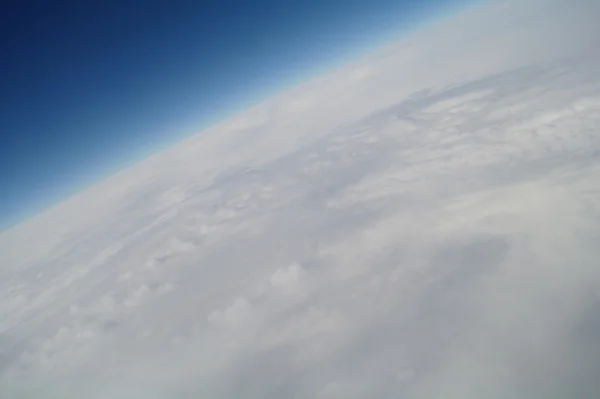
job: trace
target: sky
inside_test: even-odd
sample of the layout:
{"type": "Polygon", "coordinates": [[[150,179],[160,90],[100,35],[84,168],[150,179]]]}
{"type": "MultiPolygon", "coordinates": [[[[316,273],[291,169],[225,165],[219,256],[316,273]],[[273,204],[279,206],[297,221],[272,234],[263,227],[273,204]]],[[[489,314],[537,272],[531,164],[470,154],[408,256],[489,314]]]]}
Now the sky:
{"type": "Polygon", "coordinates": [[[455,2],[441,0],[371,1],[189,1],[135,1],[11,0],[3,3],[0,21],[0,74],[2,78],[0,128],[0,229],[6,228],[134,162],[172,143],[271,95],[411,31],[448,10],[455,2]]]}

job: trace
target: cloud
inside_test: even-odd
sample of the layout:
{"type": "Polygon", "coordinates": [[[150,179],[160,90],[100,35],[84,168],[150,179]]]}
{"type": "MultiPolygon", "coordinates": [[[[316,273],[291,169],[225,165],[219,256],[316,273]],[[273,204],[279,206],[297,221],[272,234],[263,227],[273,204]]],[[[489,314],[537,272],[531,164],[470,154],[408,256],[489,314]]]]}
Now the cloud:
{"type": "MultiPolygon", "coordinates": [[[[66,205],[0,239],[10,251],[0,284],[3,299],[0,314],[0,396],[12,397],[17,381],[26,380],[59,397],[104,397],[328,398],[429,397],[502,398],[582,397],[596,389],[600,366],[598,342],[600,208],[598,110],[600,91],[598,61],[579,50],[586,47],[577,41],[570,55],[565,42],[583,37],[590,20],[570,2],[524,2],[512,1],[481,6],[399,43],[336,74],[325,76],[198,136],[178,148],[79,197],[73,214],[66,205]],[[278,120],[287,106],[293,111],[287,121],[278,120]],[[170,168],[180,157],[190,164],[170,168]]],[[[577,0],[594,15],[596,3],[577,0]]]]}
{"type": "Polygon", "coordinates": [[[207,319],[210,323],[218,326],[222,325],[227,326],[237,326],[247,320],[252,316],[252,306],[246,298],[240,297],[241,298],[236,298],[234,302],[222,311],[218,310],[212,312],[208,315],[207,319]]]}
{"type": "Polygon", "coordinates": [[[150,289],[147,285],[141,285],[124,300],[124,306],[128,308],[138,306],[151,295],[152,291],[150,289]]]}
{"type": "Polygon", "coordinates": [[[277,269],[271,276],[269,279],[269,283],[276,289],[282,292],[292,293],[300,288],[306,278],[306,273],[302,266],[296,262],[286,267],[277,269]]]}
{"type": "Polygon", "coordinates": [[[335,381],[327,384],[317,393],[315,399],[331,399],[354,398],[359,397],[360,392],[348,382],[335,381]]]}

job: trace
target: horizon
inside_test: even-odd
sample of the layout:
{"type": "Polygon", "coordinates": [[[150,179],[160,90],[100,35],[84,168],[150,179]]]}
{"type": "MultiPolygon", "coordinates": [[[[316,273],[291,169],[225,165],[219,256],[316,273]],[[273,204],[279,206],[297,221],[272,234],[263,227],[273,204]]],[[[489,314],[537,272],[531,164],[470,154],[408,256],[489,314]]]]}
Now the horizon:
{"type": "MultiPolygon", "coordinates": [[[[341,43],[333,41],[328,45],[335,48],[338,43],[338,57],[320,55],[324,60],[309,62],[310,68],[295,74],[290,68],[293,62],[283,63],[279,70],[283,78],[264,81],[265,77],[246,78],[248,83],[257,86],[256,90],[234,91],[216,106],[198,106],[198,113],[188,104],[189,111],[178,122],[175,117],[153,127],[152,116],[143,117],[137,126],[120,121],[112,125],[117,131],[114,135],[129,133],[129,142],[116,139],[112,148],[97,150],[96,159],[79,159],[73,154],[52,154],[53,147],[43,154],[41,161],[35,158],[41,154],[34,151],[24,159],[14,159],[23,155],[16,151],[12,158],[5,159],[4,169],[3,199],[0,204],[3,210],[0,214],[0,232],[8,231],[19,224],[48,210],[120,172],[178,145],[182,141],[200,134],[205,130],[227,121],[279,96],[296,89],[313,80],[341,69],[401,40],[441,19],[465,8],[474,2],[437,0],[413,6],[411,1],[401,2],[412,11],[409,15],[375,34],[372,30],[368,40],[351,40],[341,43]],[[58,156],[66,156],[62,169],[50,162],[58,156]],[[33,172],[26,167],[28,159],[38,170],[33,172]],[[149,126],[150,133],[143,133],[140,125],[149,126]],[[56,184],[39,181],[53,178],[56,184]],[[110,159],[104,162],[101,152],[110,159]],[[32,182],[22,176],[28,176],[32,182]]],[[[10,140],[16,141],[10,134],[8,144],[4,146],[5,153],[11,150],[10,140]]],[[[150,111],[141,107],[136,111],[144,115],[150,111]]],[[[30,133],[29,141],[42,137],[30,133]]],[[[71,149],[76,151],[83,148],[75,146],[71,149]]],[[[354,32],[358,37],[362,32],[354,32]]],[[[71,131],[63,134],[75,134],[71,131]]]]}

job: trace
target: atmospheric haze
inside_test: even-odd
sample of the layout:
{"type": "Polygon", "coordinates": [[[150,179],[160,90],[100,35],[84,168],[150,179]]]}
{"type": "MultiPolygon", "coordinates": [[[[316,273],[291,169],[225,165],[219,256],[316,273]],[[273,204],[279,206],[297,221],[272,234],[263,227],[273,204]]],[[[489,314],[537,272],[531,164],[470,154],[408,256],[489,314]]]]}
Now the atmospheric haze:
{"type": "Polygon", "coordinates": [[[600,3],[593,0],[513,0],[483,3],[403,39],[331,74],[321,76],[205,130],[0,235],[0,397],[5,398],[320,398],[594,398],[600,395],[600,104],[600,3]]]}

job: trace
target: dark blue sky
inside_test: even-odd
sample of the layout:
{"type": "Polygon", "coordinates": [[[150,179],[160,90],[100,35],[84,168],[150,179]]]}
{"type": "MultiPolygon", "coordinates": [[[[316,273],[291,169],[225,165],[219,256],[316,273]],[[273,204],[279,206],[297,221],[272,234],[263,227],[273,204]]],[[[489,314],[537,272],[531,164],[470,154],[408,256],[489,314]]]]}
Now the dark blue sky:
{"type": "Polygon", "coordinates": [[[58,201],[120,168],[280,90],[345,61],[412,29],[433,16],[439,16],[444,0],[368,1],[338,0],[216,1],[92,0],[4,0],[0,6],[0,230],[58,201]]]}

